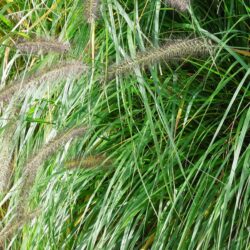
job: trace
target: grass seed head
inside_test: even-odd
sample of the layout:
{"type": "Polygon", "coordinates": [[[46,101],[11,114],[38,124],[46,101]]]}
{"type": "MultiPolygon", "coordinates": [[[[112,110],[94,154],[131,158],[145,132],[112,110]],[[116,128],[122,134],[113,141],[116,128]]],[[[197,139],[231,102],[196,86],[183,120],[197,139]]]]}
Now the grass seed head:
{"type": "Polygon", "coordinates": [[[33,183],[34,180],[36,176],[37,172],[39,168],[42,164],[49,156],[53,154],[59,149],[67,143],[68,141],[76,139],[76,138],[81,136],[86,132],[86,128],[84,127],[80,127],[71,130],[63,134],[59,134],[55,139],[48,143],[34,156],[29,160],[25,167],[25,171],[24,176],[28,178],[27,182],[32,183],[33,183]]]}
{"type": "Polygon", "coordinates": [[[70,50],[70,45],[67,41],[67,43],[63,43],[52,39],[35,39],[31,41],[23,41],[19,43],[16,44],[16,48],[22,52],[22,53],[41,54],[52,53],[50,52],[59,53],[64,53],[70,50]]]}
{"type": "Polygon", "coordinates": [[[28,214],[26,213],[21,216],[17,216],[12,223],[8,225],[0,231],[0,249],[2,249],[1,246],[3,246],[4,242],[12,237],[15,232],[19,229],[23,227],[25,224],[29,222],[33,219],[39,215],[40,211],[39,209],[33,212],[28,214]]]}
{"type": "Polygon", "coordinates": [[[78,127],[65,132],[60,134],[53,140],[49,142],[42,147],[39,152],[30,158],[24,168],[23,180],[21,188],[20,199],[18,209],[18,214],[22,214],[25,209],[27,205],[27,201],[29,194],[31,186],[32,187],[39,169],[46,160],[57,151],[67,143],[68,141],[73,140],[84,135],[86,131],[86,127],[78,127]]]}
{"type": "Polygon", "coordinates": [[[88,23],[92,23],[97,19],[98,19],[100,8],[100,0],[85,0],[84,5],[84,16],[86,20],[88,23]]]}
{"type": "Polygon", "coordinates": [[[70,78],[79,78],[82,74],[88,70],[88,66],[77,60],[70,60],[72,61],[68,61],[61,63],[59,63],[52,67],[48,67],[32,76],[28,77],[24,79],[20,79],[13,82],[6,87],[1,90],[0,93],[0,102],[4,102],[5,103],[9,101],[15,93],[20,92],[18,91],[23,91],[30,87],[35,87],[40,85],[44,83],[52,83],[61,81],[70,78]]]}
{"type": "Polygon", "coordinates": [[[102,165],[106,165],[111,164],[111,161],[106,159],[108,158],[104,156],[106,155],[90,155],[86,157],[81,159],[77,159],[70,161],[65,164],[68,169],[83,168],[94,168],[102,165]]]}
{"type": "Polygon", "coordinates": [[[205,56],[209,55],[212,50],[212,46],[211,42],[202,38],[196,38],[192,39],[182,39],[184,40],[179,39],[174,42],[168,43],[159,48],[150,49],[145,52],[138,53],[137,57],[133,59],[124,61],[119,64],[112,65],[108,70],[108,80],[112,79],[117,75],[121,75],[133,71],[136,66],[150,66],[150,65],[158,62],[165,61],[169,63],[174,62],[181,60],[184,60],[189,57],[198,57],[205,56]]]}
{"type": "Polygon", "coordinates": [[[5,193],[8,189],[12,173],[12,166],[11,162],[12,160],[13,150],[12,143],[13,137],[16,127],[15,123],[13,123],[6,125],[8,126],[2,135],[0,139],[1,144],[0,147],[0,193],[5,193]]]}
{"type": "Polygon", "coordinates": [[[189,0],[166,0],[166,3],[170,5],[172,7],[178,10],[183,12],[187,10],[189,6],[190,2],[189,0]]]}
{"type": "Polygon", "coordinates": [[[82,74],[88,70],[88,66],[87,66],[80,61],[76,60],[71,60],[73,61],[68,61],[60,63],[53,67],[48,70],[49,69],[46,69],[34,76],[33,80],[37,83],[61,81],[70,78],[77,78],[81,76],[82,74]]]}

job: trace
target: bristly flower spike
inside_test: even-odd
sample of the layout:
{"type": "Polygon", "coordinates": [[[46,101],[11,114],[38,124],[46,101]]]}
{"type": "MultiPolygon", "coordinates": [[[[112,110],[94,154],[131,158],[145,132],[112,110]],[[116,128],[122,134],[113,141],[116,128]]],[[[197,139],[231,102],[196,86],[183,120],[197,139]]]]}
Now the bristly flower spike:
{"type": "Polygon", "coordinates": [[[0,102],[7,102],[11,99],[14,94],[21,90],[21,91],[25,90],[30,87],[34,87],[44,83],[50,83],[59,82],[66,79],[71,78],[77,78],[81,76],[82,74],[88,70],[88,66],[84,64],[80,61],[74,60],[70,61],[67,61],[56,65],[51,68],[47,68],[43,70],[35,75],[23,80],[17,80],[13,83],[7,86],[0,91],[0,102]]]}
{"type": "Polygon", "coordinates": [[[150,66],[150,65],[161,61],[165,61],[169,63],[174,62],[181,60],[184,60],[189,57],[200,57],[205,55],[209,55],[212,49],[212,45],[211,42],[202,38],[197,38],[193,39],[187,39],[181,40],[179,39],[170,43],[169,42],[165,45],[159,48],[154,48],[145,52],[139,53],[136,58],[122,62],[118,64],[112,65],[110,68],[109,66],[107,78],[109,80],[113,79],[116,75],[120,75],[128,73],[134,70],[135,67],[140,66],[150,66]]]}
{"type": "Polygon", "coordinates": [[[12,223],[8,225],[0,231],[0,249],[2,249],[4,243],[7,239],[11,238],[16,231],[21,228],[27,223],[34,219],[35,218],[40,214],[41,210],[38,209],[28,214],[26,213],[19,217],[17,216],[12,223]]]}
{"type": "Polygon", "coordinates": [[[17,213],[18,215],[22,215],[26,209],[28,197],[29,197],[30,189],[32,187],[40,167],[41,167],[44,162],[52,155],[61,148],[68,142],[82,136],[86,133],[87,129],[88,128],[81,126],[83,127],[77,127],[68,131],[61,133],[53,140],[44,145],[37,154],[34,155],[29,159],[24,168],[23,180],[21,185],[20,196],[17,213]]]}
{"type": "Polygon", "coordinates": [[[66,167],[69,169],[82,168],[86,168],[86,169],[90,168],[94,168],[100,166],[105,166],[111,164],[112,164],[111,160],[107,160],[107,157],[104,155],[89,155],[84,158],[80,159],[75,159],[65,163],[66,167]]]}
{"type": "Polygon", "coordinates": [[[92,23],[98,18],[100,9],[100,0],[85,0],[84,5],[84,16],[86,20],[88,23],[92,23]]]}
{"type": "Polygon", "coordinates": [[[189,8],[190,2],[189,0],[166,0],[166,3],[170,5],[172,7],[182,12],[186,11],[189,8]]]}
{"type": "Polygon", "coordinates": [[[52,53],[50,52],[59,53],[64,53],[70,50],[70,44],[67,42],[65,43],[51,39],[43,39],[39,38],[41,39],[36,39],[29,41],[23,41],[16,44],[16,48],[22,52],[22,53],[41,54],[52,53]]]}
{"type": "Polygon", "coordinates": [[[8,189],[13,169],[11,168],[12,164],[11,164],[13,153],[13,136],[16,129],[16,124],[12,122],[8,123],[10,124],[7,124],[6,128],[0,139],[0,173],[0,194],[5,193],[8,189]]]}

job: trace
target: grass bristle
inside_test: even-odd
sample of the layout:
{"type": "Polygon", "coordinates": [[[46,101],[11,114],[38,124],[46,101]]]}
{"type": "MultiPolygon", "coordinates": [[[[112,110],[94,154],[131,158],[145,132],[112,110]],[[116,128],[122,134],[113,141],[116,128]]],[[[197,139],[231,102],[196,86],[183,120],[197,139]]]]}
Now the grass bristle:
{"type": "Polygon", "coordinates": [[[122,62],[119,64],[112,65],[108,70],[108,78],[109,80],[113,79],[116,75],[121,75],[133,71],[136,66],[150,66],[150,65],[161,61],[165,61],[169,63],[174,62],[177,60],[183,60],[189,57],[197,57],[206,56],[211,53],[212,46],[210,41],[205,40],[201,38],[196,38],[192,39],[187,39],[181,40],[179,39],[175,42],[169,43],[169,42],[165,45],[159,48],[155,48],[145,52],[139,53],[136,58],[122,62]]]}
{"type": "Polygon", "coordinates": [[[50,142],[49,142],[42,148],[40,150],[37,154],[30,158],[30,159],[27,163],[24,169],[25,186],[32,186],[33,183],[35,179],[37,172],[39,168],[42,164],[49,156],[53,154],[59,149],[65,145],[68,141],[76,139],[78,137],[82,136],[86,132],[86,128],[84,127],[79,127],[58,135],[55,139],[50,142]]]}
{"type": "Polygon", "coordinates": [[[68,141],[73,140],[79,137],[83,136],[86,131],[86,127],[78,127],[65,132],[60,134],[53,140],[44,145],[37,154],[33,155],[27,163],[24,168],[23,180],[20,195],[20,207],[18,208],[19,214],[22,214],[22,212],[26,205],[28,196],[29,196],[30,188],[32,187],[39,169],[46,160],[57,151],[65,145],[68,141]]]}
{"type": "Polygon", "coordinates": [[[0,102],[7,102],[11,99],[14,94],[20,91],[23,91],[30,87],[35,87],[40,85],[44,83],[52,83],[59,82],[68,78],[77,78],[87,71],[88,67],[80,61],[74,60],[70,61],[68,61],[61,63],[49,68],[49,67],[46,68],[40,72],[30,77],[23,80],[21,79],[17,80],[10,84],[0,91],[0,102]]]}
{"type": "Polygon", "coordinates": [[[70,46],[69,43],[64,43],[56,40],[50,39],[33,39],[35,40],[27,41],[23,41],[16,44],[16,48],[22,52],[23,53],[39,54],[52,53],[50,52],[59,53],[64,53],[70,50],[70,46]]]}
{"type": "Polygon", "coordinates": [[[13,145],[13,136],[16,128],[15,123],[13,124],[8,124],[7,127],[4,132],[1,136],[0,143],[1,141],[0,148],[0,194],[5,193],[8,189],[12,172],[11,164],[13,152],[12,143],[13,145]]]}
{"type": "Polygon", "coordinates": [[[4,242],[10,238],[11,238],[14,233],[19,229],[20,229],[26,224],[32,220],[36,217],[37,217],[40,212],[40,210],[35,210],[34,212],[27,214],[27,213],[15,218],[13,222],[2,229],[2,231],[0,231],[0,250],[2,245],[3,247],[4,242]]]}
{"type": "Polygon", "coordinates": [[[189,0],[166,0],[166,3],[171,6],[171,7],[183,12],[187,10],[189,6],[190,2],[189,4],[189,0]]]}
{"type": "Polygon", "coordinates": [[[84,5],[84,16],[86,20],[88,23],[92,23],[98,18],[100,9],[100,0],[85,0],[84,5]]]}

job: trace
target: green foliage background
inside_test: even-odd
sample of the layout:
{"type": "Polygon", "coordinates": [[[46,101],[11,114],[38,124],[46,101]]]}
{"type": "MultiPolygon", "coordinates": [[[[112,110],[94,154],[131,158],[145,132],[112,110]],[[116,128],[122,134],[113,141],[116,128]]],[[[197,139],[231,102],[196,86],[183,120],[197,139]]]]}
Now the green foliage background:
{"type": "Polygon", "coordinates": [[[14,106],[18,106],[18,117],[17,126],[12,142],[14,148],[12,186],[10,191],[0,199],[2,227],[11,223],[18,199],[18,187],[26,160],[41,149],[45,142],[57,133],[76,125],[88,126],[89,130],[83,138],[67,145],[45,162],[30,193],[30,211],[36,208],[42,209],[37,217],[14,233],[12,239],[5,241],[6,249],[204,249],[249,249],[250,241],[250,176],[250,139],[249,24],[249,4],[241,0],[193,0],[189,11],[181,13],[170,8],[164,1],[134,0],[102,0],[100,18],[92,25],[87,25],[84,15],[84,1],[62,0],[52,1],[22,0],[18,1],[2,0],[0,4],[0,64],[1,88],[27,71],[35,71],[47,65],[70,58],[80,59],[93,67],[77,81],[56,82],[51,86],[43,86],[28,91],[23,99],[13,99],[7,106],[3,107],[0,122],[2,134],[8,126],[8,119],[14,106]],[[169,65],[163,62],[147,69],[137,68],[131,74],[119,76],[103,85],[100,81],[111,64],[135,56],[137,52],[162,45],[168,39],[195,36],[211,39],[217,47],[216,52],[207,58],[189,59],[169,65]],[[70,42],[72,49],[69,54],[55,55],[24,55],[10,47],[18,39],[32,36],[53,37],[70,42]],[[83,159],[89,156],[105,155],[110,165],[104,167],[105,162],[91,169],[81,168],[70,170],[66,169],[66,162],[76,159],[83,159]]]}

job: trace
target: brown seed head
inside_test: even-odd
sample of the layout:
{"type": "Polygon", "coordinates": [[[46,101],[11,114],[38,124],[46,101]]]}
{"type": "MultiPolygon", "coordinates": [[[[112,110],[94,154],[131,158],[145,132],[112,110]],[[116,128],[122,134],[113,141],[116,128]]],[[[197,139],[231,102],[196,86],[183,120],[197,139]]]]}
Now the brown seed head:
{"type": "Polygon", "coordinates": [[[68,78],[77,78],[81,76],[82,74],[88,70],[88,66],[77,60],[70,60],[72,61],[68,61],[61,63],[59,63],[54,66],[45,69],[30,77],[26,78],[22,80],[22,79],[17,80],[7,86],[0,91],[0,102],[8,102],[16,92],[26,90],[27,88],[34,87],[38,86],[44,83],[52,83],[59,82],[68,78]]]}
{"type": "Polygon", "coordinates": [[[25,41],[18,43],[17,42],[16,48],[22,52],[23,53],[41,54],[52,53],[50,52],[59,53],[64,53],[70,50],[70,44],[68,43],[64,43],[50,39],[35,39],[31,41],[25,41]]]}
{"type": "Polygon", "coordinates": [[[166,0],[166,3],[170,5],[172,7],[182,12],[186,11],[188,8],[190,4],[190,1],[188,0],[166,0]]]}
{"type": "Polygon", "coordinates": [[[205,40],[201,38],[196,38],[192,39],[182,39],[184,40],[179,39],[174,42],[169,42],[165,45],[159,48],[154,48],[150,50],[150,49],[144,52],[138,53],[137,57],[133,59],[127,60],[118,64],[112,65],[108,70],[108,80],[113,79],[117,75],[121,75],[133,71],[135,67],[140,66],[150,66],[150,65],[158,62],[165,61],[169,63],[178,61],[179,60],[184,60],[189,57],[199,57],[210,54],[212,47],[212,45],[210,41],[205,40]]]}
{"type": "Polygon", "coordinates": [[[11,239],[11,238],[16,231],[21,228],[27,223],[39,215],[40,211],[39,209],[33,212],[28,214],[26,213],[21,216],[17,216],[12,223],[6,226],[0,233],[0,250],[1,248],[1,247],[4,243],[6,240],[11,239]]]}
{"type": "Polygon", "coordinates": [[[84,16],[86,20],[88,23],[92,23],[98,18],[100,9],[100,0],[85,0],[84,5],[84,16]]]}
{"type": "Polygon", "coordinates": [[[111,161],[106,159],[108,158],[104,155],[89,155],[84,158],[80,159],[75,159],[65,163],[66,167],[70,169],[81,168],[94,168],[99,166],[111,164],[111,161]]]}
{"type": "Polygon", "coordinates": [[[7,191],[8,189],[12,173],[12,164],[11,164],[14,147],[13,149],[13,141],[12,143],[14,133],[16,128],[16,124],[12,122],[10,122],[7,126],[4,132],[1,136],[0,141],[0,194],[7,191]]]}
{"type": "Polygon", "coordinates": [[[47,159],[67,143],[68,141],[73,140],[79,137],[83,136],[86,131],[86,127],[78,127],[63,133],[61,133],[53,140],[49,142],[42,147],[39,152],[30,158],[24,168],[23,181],[21,187],[20,194],[20,198],[18,206],[17,213],[18,215],[22,215],[25,211],[27,206],[28,199],[31,187],[32,187],[39,169],[42,165],[46,159],[47,159]]]}

